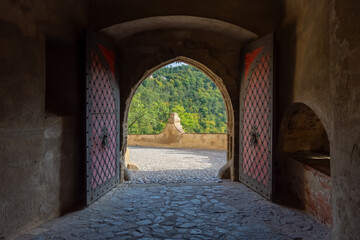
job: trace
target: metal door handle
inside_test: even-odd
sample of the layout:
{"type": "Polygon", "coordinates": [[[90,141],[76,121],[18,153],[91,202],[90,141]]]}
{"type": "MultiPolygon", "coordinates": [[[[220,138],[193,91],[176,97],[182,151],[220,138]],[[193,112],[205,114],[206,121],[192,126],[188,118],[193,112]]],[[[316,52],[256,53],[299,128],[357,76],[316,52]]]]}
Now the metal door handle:
{"type": "Polygon", "coordinates": [[[257,130],[257,127],[253,126],[252,127],[250,133],[250,146],[256,146],[258,143],[258,139],[260,136],[260,135],[257,130]]]}
{"type": "Polygon", "coordinates": [[[101,140],[101,144],[103,148],[108,148],[110,147],[109,140],[110,135],[107,128],[105,127],[102,128],[101,140]]]}

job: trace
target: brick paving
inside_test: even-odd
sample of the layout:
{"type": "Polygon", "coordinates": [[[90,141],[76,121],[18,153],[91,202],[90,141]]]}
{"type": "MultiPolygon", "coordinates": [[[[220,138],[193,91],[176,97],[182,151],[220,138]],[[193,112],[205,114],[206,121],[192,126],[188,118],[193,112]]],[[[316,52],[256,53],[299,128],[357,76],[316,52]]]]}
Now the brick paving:
{"type": "MultiPolygon", "coordinates": [[[[50,221],[17,238],[18,240],[29,239],[39,240],[46,239],[117,239],[121,240],[132,239],[154,240],[159,239],[218,239],[222,240],[253,239],[299,240],[326,239],[331,239],[330,228],[299,211],[281,206],[270,202],[240,183],[226,180],[218,182],[213,178],[208,178],[207,182],[203,179],[188,178],[182,183],[170,183],[184,175],[179,174],[175,179],[166,179],[167,171],[163,177],[153,178],[152,171],[146,170],[152,176],[146,176],[147,181],[154,182],[149,184],[140,184],[140,182],[132,182],[121,184],[101,198],[89,207],[50,221]]],[[[205,160],[206,153],[201,150],[183,150],[188,152],[188,157],[203,156],[198,158],[205,160]]],[[[211,168],[203,167],[191,170],[198,171],[211,168]]],[[[178,152],[171,150],[165,154],[178,154],[178,152]]],[[[206,174],[197,172],[198,176],[206,177],[206,174]]],[[[138,175],[144,178],[145,172],[138,175]]],[[[198,162],[206,164],[208,160],[198,162]]],[[[153,163],[154,170],[157,164],[153,163]]],[[[212,151],[210,155],[217,153],[212,151]]]]}

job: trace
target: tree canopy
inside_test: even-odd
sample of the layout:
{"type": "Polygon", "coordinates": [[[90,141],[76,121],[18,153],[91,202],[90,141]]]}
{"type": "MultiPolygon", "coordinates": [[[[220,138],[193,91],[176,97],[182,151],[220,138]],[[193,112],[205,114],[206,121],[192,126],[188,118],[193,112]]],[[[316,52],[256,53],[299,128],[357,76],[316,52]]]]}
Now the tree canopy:
{"type": "Polygon", "coordinates": [[[196,68],[185,64],[181,65],[169,65],[156,71],[141,84],[134,95],[131,103],[128,118],[128,130],[129,134],[158,134],[164,129],[171,112],[175,112],[179,114],[184,131],[190,133],[225,133],[227,130],[227,117],[223,99],[221,94],[214,82],[210,79],[201,71],[196,68]]]}

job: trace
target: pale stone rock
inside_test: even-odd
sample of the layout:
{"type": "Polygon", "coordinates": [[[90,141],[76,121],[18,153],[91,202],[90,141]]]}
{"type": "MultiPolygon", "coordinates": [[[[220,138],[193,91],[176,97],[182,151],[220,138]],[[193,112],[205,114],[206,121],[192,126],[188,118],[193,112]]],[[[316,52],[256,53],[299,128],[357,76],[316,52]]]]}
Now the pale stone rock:
{"type": "Polygon", "coordinates": [[[220,169],[218,174],[218,178],[223,179],[230,179],[231,174],[230,169],[233,165],[233,160],[228,161],[221,169],[220,169]]]}

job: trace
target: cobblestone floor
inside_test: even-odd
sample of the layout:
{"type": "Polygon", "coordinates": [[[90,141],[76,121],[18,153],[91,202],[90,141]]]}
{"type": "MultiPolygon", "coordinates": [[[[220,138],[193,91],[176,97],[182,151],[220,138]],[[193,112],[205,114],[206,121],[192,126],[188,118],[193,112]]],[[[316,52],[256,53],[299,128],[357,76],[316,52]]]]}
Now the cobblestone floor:
{"type": "Polygon", "coordinates": [[[132,172],[136,179],[132,182],[121,184],[89,207],[53,220],[36,228],[24,235],[18,237],[17,240],[31,239],[35,240],[52,239],[117,239],[121,240],[130,239],[154,240],[159,239],[217,239],[231,240],[244,239],[248,240],[257,239],[297,240],[330,239],[330,229],[325,225],[318,222],[303,213],[293,209],[286,208],[270,202],[238,182],[220,181],[215,177],[219,168],[224,164],[226,155],[224,151],[160,149],[131,148],[129,153],[139,159],[131,158],[143,171],[132,172]]]}
{"type": "Polygon", "coordinates": [[[36,240],[49,239],[141,239],[145,240],[156,239],[224,239],[228,240],[241,239],[256,239],[263,240],[272,239],[283,240],[290,239],[295,240],[330,239],[329,228],[300,212],[279,206],[266,200],[240,183],[225,181],[221,183],[181,184],[170,185],[138,184],[123,184],[107,194],[88,208],[67,215],[49,222],[16,239],[32,239],[36,240]]]}
{"type": "Polygon", "coordinates": [[[220,168],[226,163],[226,151],[190,149],[168,149],[160,148],[138,147],[129,147],[130,155],[130,161],[139,167],[139,171],[132,171],[133,181],[129,182],[134,184],[151,183],[157,183],[161,184],[172,183],[188,183],[211,182],[216,182],[220,180],[216,177],[220,168]]]}

